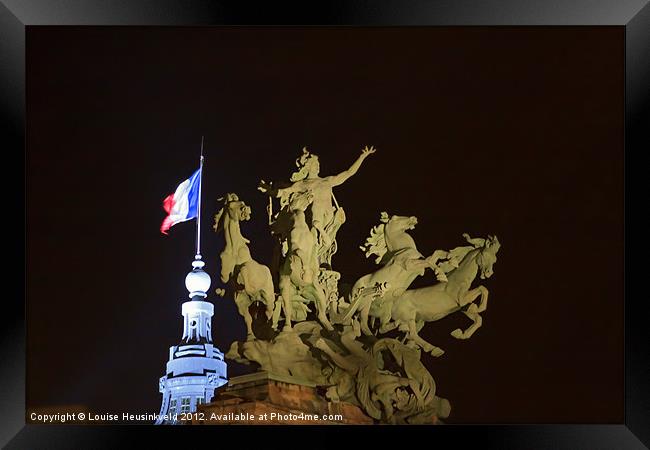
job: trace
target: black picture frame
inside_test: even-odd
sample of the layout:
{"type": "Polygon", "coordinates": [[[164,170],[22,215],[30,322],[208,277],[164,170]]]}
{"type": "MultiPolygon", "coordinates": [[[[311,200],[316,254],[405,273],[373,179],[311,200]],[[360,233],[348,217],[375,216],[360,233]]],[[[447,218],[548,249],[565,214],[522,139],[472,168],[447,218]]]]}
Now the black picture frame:
{"type": "MultiPolygon", "coordinates": [[[[644,152],[650,140],[650,6],[647,1],[574,0],[561,2],[545,2],[528,0],[384,1],[366,1],[281,4],[270,2],[199,0],[143,0],[135,2],[91,0],[3,0],[0,10],[0,99],[2,103],[3,143],[4,155],[14,155],[16,163],[4,172],[18,174],[14,187],[24,186],[25,123],[25,36],[27,27],[37,25],[183,25],[191,26],[244,25],[444,26],[463,25],[478,26],[603,25],[625,27],[625,179],[626,241],[640,242],[631,238],[629,212],[638,210],[640,192],[632,189],[635,168],[631,159],[644,152]]],[[[643,299],[630,296],[641,278],[633,262],[636,251],[625,246],[625,422],[616,425],[519,425],[438,427],[433,433],[417,426],[407,430],[433,445],[450,442],[457,446],[476,445],[491,448],[635,449],[650,445],[650,343],[643,299]]],[[[23,244],[29,228],[21,214],[14,214],[10,225],[14,234],[7,241],[12,251],[7,257],[7,262],[17,270],[3,303],[3,330],[0,396],[4,401],[0,442],[8,448],[48,448],[114,448],[130,442],[144,433],[172,440],[188,438],[187,432],[214,439],[215,432],[194,429],[178,432],[165,428],[112,426],[50,426],[24,425],[25,357],[25,285],[17,282],[28,268],[25,262],[25,247],[16,236],[23,236],[23,244]]],[[[392,427],[375,427],[370,435],[382,439],[400,439],[406,436],[392,427]]],[[[15,211],[24,211],[26,199],[23,191],[12,193],[10,207],[15,211]]],[[[265,429],[271,441],[282,445],[287,429],[265,429]]],[[[310,428],[291,429],[291,442],[297,445],[299,436],[308,436],[315,431],[310,428]]],[[[332,442],[347,440],[351,429],[344,427],[332,442]]],[[[218,432],[243,435],[243,429],[225,429],[218,432]]]]}

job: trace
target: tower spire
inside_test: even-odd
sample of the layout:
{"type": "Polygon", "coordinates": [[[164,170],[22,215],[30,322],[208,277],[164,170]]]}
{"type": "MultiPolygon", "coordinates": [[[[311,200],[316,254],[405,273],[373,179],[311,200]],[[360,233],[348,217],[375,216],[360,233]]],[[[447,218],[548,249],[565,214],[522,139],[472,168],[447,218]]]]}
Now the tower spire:
{"type": "Polygon", "coordinates": [[[186,276],[185,283],[189,293],[189,297],[193,300],[201,300],[206,298],[211,284],[210,276],[202,270],[206,263],[202,259],[200,248],[200,232],[201,216],[202,184],[203,176],[202,172],[204,159],[203,152],[204,137],[203,135],[201,140],[200,161],[200,166],[197,213],[197,231],[195,259],[192,263],[193,270],[186,276]]]}
{"type": "Polygon", "coordinates": [[[163,396],[161,408],[157,424],[168,423],[177,423],[177,414],[194,412],[200,404],[208,402],[213,398],[215,388],[227,383],[227,366],[222,352],[212,344],[211,324],[215,305],[205,300],[211,284],[211,277],[202,269],[205,265],[200,251],[201,195],[203,160],[203,147],[204,139],[202,135],[201,146],[197,211],[196,251],[191,271],[186,276],[185,283],[190,299],[182,304],[183,334],[180,344],[169,347],[169,359],[166,366],[166,374],[159,379],[159,391],[163,396]]]}
{"type": "Polygon", "coordinates": [[[203,176],[202,172],[204,160],[203,151],[204,139],[203,135],[201,140],[200,159],[200,164],[199,187],[198,205],[197,212],[197,230],[196,249],[195,260],[202,260],[200,249],[200,240],[201,208],[201,192],[203,176]]]}

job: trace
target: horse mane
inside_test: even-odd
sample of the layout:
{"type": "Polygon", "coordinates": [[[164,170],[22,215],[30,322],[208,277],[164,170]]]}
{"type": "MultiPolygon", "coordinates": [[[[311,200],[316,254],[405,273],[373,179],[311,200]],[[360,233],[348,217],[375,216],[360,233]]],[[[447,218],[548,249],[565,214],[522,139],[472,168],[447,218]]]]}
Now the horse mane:
{"type": "Polygon", "coordinates": [[[364,253],[366,257],[370,257],[370,255],[376,255],[375,263],[379,265],[388,250],[385,235],[385,225],[389,219],[387,212],[382,212],[380,218],[381,223],[371,228],[370,235],[365,242],[360,248],[364,253]]]}
{"type": "Polygon", "coordinates": [[[459,262],[461,262],[464,258],[470,251],[475,249],[477,247],[471,246],[461,246],[453,249],[449,251],[449,254],[448,259],[450,260],[454,259],[458,261],[459,262]]]}

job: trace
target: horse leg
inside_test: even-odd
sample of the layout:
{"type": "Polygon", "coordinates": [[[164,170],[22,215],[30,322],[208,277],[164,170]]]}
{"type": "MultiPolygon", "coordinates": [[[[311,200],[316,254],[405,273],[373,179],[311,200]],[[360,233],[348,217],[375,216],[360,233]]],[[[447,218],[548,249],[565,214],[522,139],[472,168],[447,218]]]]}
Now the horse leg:
{"type": "Polygon", "coordinates": [[[360,311],[360,321],[361,329],[364,334],[369,336],[373,335],[369,327],[369,313],[371,305],[371,301],[365,301],[364,299],[364,303],[360,311]]]}
{"type": "Polygon", "coordinates": [[[315,287],[314,289],[316,297],[317,303],[317,310],[318,308],[317,314],[320,321],[325,327],[329,331],[335,330],[333,326],[330,322],[326,314],[327,310],[327,301],[324,294],[320,288],[315,287]]]}
{"type": "Polygon", "coordinates": [[[247,342],[255,339],[252,329],[252,317],[248,309],[250,307],[251,303],[248,297],[240,292],[235,294],[235,302],[238,308],[239,313],[243,316],[246,325],[247,331],[247,342]]]}
{"type": "Polygon", "coordinates": [[[489,291],[485,287],[481,285],[474,289],[467,291],[460,301],[460,306],[464,306],[470,303],[474,302],[475,299],[480,296],[481,297],[480,301],[478,305],[478,313],[485,311],[487,308],[487,303],[489,291]]]}
{"type": "Polygon", "coordinates": [[[318,319],[327,330],[331,331],[334,329],[328,318],[326,314],[327,304],[325,296],[322,290],[319,285],[312,285],[308,288],[302,291],[304,292],[307,291],[314,301],[316,305],[318,319]]]}
{"type": "Polygon", "coordinates": [[[274,306],[272,320],[272,328],[273,330],[277,330],[277,328],[281,312],[282,306],[282,300],[281,296],[279,296],[275,299],[274,303],[274,306]]]}
{"type": "Polygon", "coordinates": [[[483,286],[479,286],[476,288],[481,290],[481,298],[477,310],[479,313],[485,311],[487,307],[487,304],[489,292],[488,289],[483,286]]]}
{"type": "Polygon", "coordinates": [[[327,317],[326,313],[320,308],[319,309],[317,314],[320,321],[326,329],[330,331],[334,330],[334,328],[327,317]]]}
{"type": "Polygon", "coordinates": [[[379,333],[383,334],[393,330],[398,327],[398,323],[394,321],[384,324],[382,324],[379,329],[379,333]]]}
{"type": "Polygon", "coordinates": [[[288,277],[283,276],[280,281],[279,286],[283,303],[283,307],[285,318],[285,323],[282,331],[290,331],[292,328],[291,324],[292,310],[291,300],[295,292],[288,277]]]}
{"type": "Polygon", "coordinates": [[[378,332],[382,334],[390,331],[397,328],[398,324],[393,318],[391,313],[392,311],[390,307],[385,306],[380,315],[379,316],[379,322],[380,324],[378,332]]]}
{"type": "Polygon", "coordinates": [[[274,313],[275,297],[273,293],[269,293],[265,288],[260,291],[260,295],[264,302],[266,307],[266,317],[270,320],[273,316],[274,313]]]}
{"type": "Polygon", "coordinates": [[[410,319],[408,325],[409,330],[408,335],[409,340],[415,343],[433,356],[437,357],[441,356],[445,351],[440,348],[435,346],[422,339],[417,332],[417,327],[415,319],[410,319]]]}
{"type": "Polygon", "coordinates": [[[229,252],[224,251],[220,254],[221,260],[221,266],[222,266],[220,275],[222,283],[226,283],[233,277],[236,263],[234,256],[229,252]]]}
{"type": "Polygon", "coordinates": [[[471,337],[476,330],[482,326],[482,319],[481,315],[477,312],[479,310],[477,308],[475,312],[471,305],[468,311],[464,312],[470,319],[474,321],[472,325],[465,330],[464,334],[464,338],[467,339],[471,337]]]}
{"type": "Polygon", "coordinates": [[[487,307],[488,291],[484,286],[478,286],[478,287],[467,292],[463,297],[461,303],[461,307],[473,302],[477,297],[481,297],[479,304],[471,304],[465,312],[463,313],[474,322],[464,331],[459,328],[452,331],[451,335],[457,339],[469,339],[476,330],[482,326],[482,318],[479,313],[485,311],[487,307]]]}
{"type": "Polygon", "coordinates": [[[344,356],[331,349],[327,343],[321,338],[318,338],[314,344],[314,346],[322,351],[329,356],[336,365],[340,367],[344,370],[353,373],[360,368],[355,364],[354,358],[344,356]]]}
{"type": "Polygon", "coordinates": [[[252,317],[248,310],[246,310],[244,317],[245,322],[247,329],[247,341],[250,341],[255,339],[255,337],[252,330],[252,317]]]}
{"type": "Polygon", "coordinates": [[[438,260],[449,257],[448,256],[448,252],[443,250],[435,250],[432,255],[430,255],[427,259],[433,264],[435,264],[438,260]]]}
{"type": "Polygon", "coordinates": [[[457,329],[450,334],[457,339],[467,339],[471,337],[476,330],[482,326],[482,318],[478,312],[478,308],[475,304],[471,304],[467,311],[464,311],[464,314],[473,321],[472,325],[471,325],[464,331],[457,329]]]}

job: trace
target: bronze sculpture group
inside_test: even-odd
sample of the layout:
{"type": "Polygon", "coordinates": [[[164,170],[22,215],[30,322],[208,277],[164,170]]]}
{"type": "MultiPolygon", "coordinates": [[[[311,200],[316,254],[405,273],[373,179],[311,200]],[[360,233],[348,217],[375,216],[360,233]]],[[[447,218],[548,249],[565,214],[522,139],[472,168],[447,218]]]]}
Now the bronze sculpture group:
{"type": "Polygon", "coordinates": [[[391,215],[384,212],[361,248],[367,257],[374,256],[377,269],[360,278],[345,292],[339,292],[341,274],[332,268],[332,258],[338,249],[337,232],[347,219],[332,190],[354,175],[375,149],[366,147],[349,169],[335,176],[319,177],[319,158],[305,149],[296,162],[297,170],[286,184],[260,182],[258,189],[269,196],[267,212],[271,234],[275,242],[274,256],[268,267],[254,260],[239,224],[250,219],[251,209],[235,194],[229,193],[222,200],[214,224],[215,231],[224,234],[225,246],[221,256],[221,280],[227,287],[216,292],[233,298],[246,323],[247,340],[233,343],[226,357],[247,364],[256,364],[260,369],[324,388],[328,401],[352,403],[380,423],[431,423],[432,418],[447,418],[451,407],[446,399],[436,396],[436,384],[420,359],[422,350],[438,357],[444,353],[442,349],[424,340],[419,334],[424,325],[461,310],[473,323],[465,330],[457,329],[450,333],[456,339],[467,339],[483,324],[481,315],[487,308],[488,289],[481,285],[471,288],[477,274],[483,279],[491,277],[500,243],[496,237],[476,238],[463,234],[467,244],[448,251],[436,250],[428,257],[422,256],[409,232],[417,223],[417,218],[391,215]],[[433,271],[437,284],[410,290],[411,283],[428,269],[433,271]],[[258,302],[264,313],[252,317],[251,306],[258,302]],[[279,200],[279,208],[273,212],[274,199],[279,200]],[[383,336],[396,329],[395,337],[383,336]]]}

